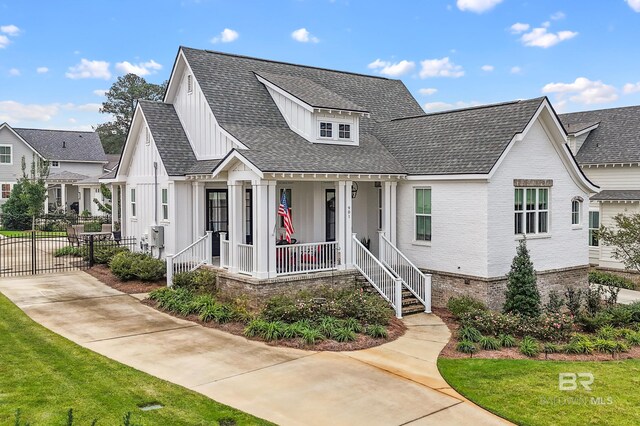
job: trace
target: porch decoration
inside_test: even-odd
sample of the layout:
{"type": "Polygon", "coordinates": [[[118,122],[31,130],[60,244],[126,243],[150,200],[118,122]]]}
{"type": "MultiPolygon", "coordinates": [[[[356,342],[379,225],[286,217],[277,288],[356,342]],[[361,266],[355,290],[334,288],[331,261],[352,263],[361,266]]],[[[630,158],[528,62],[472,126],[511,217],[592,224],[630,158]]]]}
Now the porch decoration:
{"type": "Polygon", "coordinates": [[[290,209],[289,209],[286,197],[286,192],[283,191],[280,203],[278,210],[278,215],[282,217],[284,226],[286,233],[286,238],[287,242],[291,244],[292,239],[291,238],[295,232],[292,221],[290,209]]]}

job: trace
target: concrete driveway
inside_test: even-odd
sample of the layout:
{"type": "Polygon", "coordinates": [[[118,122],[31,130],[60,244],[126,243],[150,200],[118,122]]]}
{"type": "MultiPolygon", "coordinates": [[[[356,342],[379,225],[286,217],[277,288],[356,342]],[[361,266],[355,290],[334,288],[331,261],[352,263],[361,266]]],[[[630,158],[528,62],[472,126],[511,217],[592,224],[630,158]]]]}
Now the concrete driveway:
{"type": "Polygon", "coordinates": [[[463,424],[488,425],[507,424],[502,420],[470,403],[449,387],[439,374],[436,365],[437,356],[449,337],[448,329],[436,316],[423,314],[406,318],[409,331],[400,339],[378,347],[360,351],[335,353],[306,351],[273,347],[175,318],[143,305],[135,298],[112,289],[85,273],[79,271],[62,274],[0,279],[0,290],[33,319],[55,332],[87,348],[152,375],[183,386],[254,415],[282,425],[355,425],[454,425],[463,424]]]}

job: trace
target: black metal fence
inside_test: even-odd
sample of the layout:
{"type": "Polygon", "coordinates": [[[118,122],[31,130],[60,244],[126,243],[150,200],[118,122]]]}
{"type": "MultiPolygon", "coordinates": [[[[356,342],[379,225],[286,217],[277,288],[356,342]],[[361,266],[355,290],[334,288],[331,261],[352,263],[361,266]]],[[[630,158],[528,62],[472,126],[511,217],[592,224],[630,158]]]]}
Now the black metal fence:
{"type": "Polygon", "coordinates": [[[113,234],[91,233],[82,234],[74,239],[67,236],[66,232],[26,231],[12,231],[0,236],[0,276],[10,276],[31,275],[61,271],[82,270],[100,263],[106,263],[116,252],[124,250],[136,251],[137,247],[136,238],[122,238],[114,239],[113,234]]]}
{"type": "Polygon", "coordinates": [[[35,224],[31,216],[25,215],[10,215],[6,213],[0,213],[0,229],[11,230],[29,230],[34,229],[40,231],[50,232],[63,231],[70,225],[75,225],[84,224],[87,231],[100,231],[102,224],[110,224],[112,219],[110,215],[80,215],[73,213],[50,213],[36,217],[35,224]]]}

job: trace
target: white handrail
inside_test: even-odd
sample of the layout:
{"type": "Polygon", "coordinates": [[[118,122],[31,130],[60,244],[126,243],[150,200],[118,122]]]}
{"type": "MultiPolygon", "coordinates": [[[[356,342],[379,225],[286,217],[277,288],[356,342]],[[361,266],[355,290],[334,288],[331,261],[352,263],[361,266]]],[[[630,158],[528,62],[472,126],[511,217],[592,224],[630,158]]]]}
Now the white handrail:
{"type": "Polygon", "coordinates": [[[237,243],[237,262],[238,272],[245,274],[253,274],[253,246],[248,244],[237,243]]]}
{"type": "Polygon", "coordinates": [[[338,257],[337,252],[338,246],[338,242],[314,242],[310,243],[296,244],[276,246],[276,265],[277,275],[286,275],[302,273],[317,272],[331,270],[336,268],[338,257]]]}
{"type": "Polygon", "coordinates": [[[220,232],[220,266],[224,268],[229,268],[229,256],[230,244],[229,240],[227,240],[226,236],[226,232],[220,232]]]}
{"type": "Polygon", "coordinates": [[[355,267],[384,298],[391,304],[395,311],[398,318],[402,318],[402,280],[396,277],[358,240],[356,235],[352,235],[353,261],[355,267]]]}
{"type": "Polygon", "coordinates": [[[399,277],[401,278],[405,286],[425,307],[425,312],[431,313],[431,275],[422,272],[385,236],[383,232],[380,232],[380,245],[379,243],[380,258],[383,264],[399,277]]]}
{"type": "Polygon", "coordinates": [[[211,256],[212,232],[208,230],[205,235],[197,240],[174,255],[166,254],[167,280],[167,286],[170,287],[173,285],[173,276],[177,273],[192,271],[205,264],[211,264],[211,256]]]}

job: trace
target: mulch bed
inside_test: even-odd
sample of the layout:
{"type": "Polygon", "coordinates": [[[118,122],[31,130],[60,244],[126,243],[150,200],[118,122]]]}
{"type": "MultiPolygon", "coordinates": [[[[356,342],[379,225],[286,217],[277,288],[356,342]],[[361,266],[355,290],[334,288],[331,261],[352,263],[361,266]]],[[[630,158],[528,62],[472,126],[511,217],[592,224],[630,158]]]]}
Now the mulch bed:
{"type": "Polygon", "coordinates": [[[127,281],[122,281],[112,274],[112,273],[106,265],[94,265],[94,266],[85,270],[85,272],[107,285],[115,289],[124,293],[130,294],[147,293],[153,290],[166,286],[166,282],[165,280],[154,282],[147,282],[135,280],[127,281]]]}
{"type": "Polygon", "coordinates": [[[395,340],[405,333],[406,327],[403,322],[393,317],[387,329],[388,333],[388,339],[376,338],[358,333],[355,341],[342,343],[331,340],[325,340],[313,345],[308,345],[301,338],[272,341],[266,341],[258,337],[248,337],[243,335],[245,324],[238,322],[232,322],[221,324],[214,322],[204,322],[199,319],[197,315],[182,316],[167,312],[158,308],[156,302],[149,299],[145,299],[140,302],[155,309],[173,316],[179,318],[197,323],[205,327],[213,328],[243,337],[249,340],[260,341],[270,346],[286,347],[305,350],[316,351],[352,351],[365,349],[381,345],[395,340]]]}
{"type": "MultiPolygon", "coordinates": [[[[572,361],[612,361],[628,359],[640,359],[640,347],[631,347],[629,352],[616,354],[614,358],[611,354],[606,354],[595,352],[590,355],[579,355],[559,353],[545,355],[543,352],[536,357],[528,357],[520,353],[517,346],[513,348],[503,348],[497,351],[490,351],[479,349],[471,358],[490,359],[522,359],[537,360],[572,361]]],[[[440,353],[440,357],[447,358],[470,358],[470,355],[462,353],[456,350],[456,346],[458,342],[457,336],[457,332],[460,326],[453,316],[447,309],[441,308],[433,308],[433,312],[442,319],[449,329],[451,333],[451,338],[447,344],[440,353]]]]}

